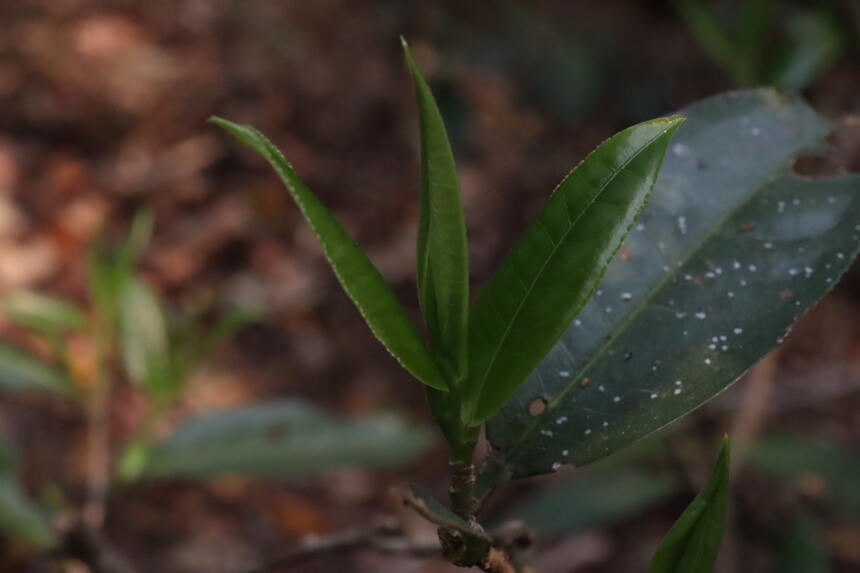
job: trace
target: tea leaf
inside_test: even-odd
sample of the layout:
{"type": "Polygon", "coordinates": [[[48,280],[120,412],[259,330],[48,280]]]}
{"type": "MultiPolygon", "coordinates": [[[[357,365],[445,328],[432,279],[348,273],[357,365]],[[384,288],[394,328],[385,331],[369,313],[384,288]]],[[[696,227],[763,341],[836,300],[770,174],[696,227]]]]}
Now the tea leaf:
{"type": "Polygon", "coordinates": [[[245,474],[288,477],[308,475],[336,468],[353,466],[374,467],[391,467],[408,462],[429,443],[429,436],[425,429],[409,426],[394,416],[376,415],[347,420],[338,420],[298,400],[283,400],[202,415],[183,424],[169,437],[150,451],[142,471],[143,476],[202,478],[223,474],[245,474]]]}
{"type": "Polygon", "coordinates": [[[448,388],[434,360],[430,355],[396,297],[377,269],[327,209],[296,175],[292,167],[284,158],[280,151],[258,131],[250,126],[236,124],[220,118],[211,118],[212,122],[221,127],[255,150],[269,162],[281,178],[306,220],[310,224],[322,246],[325,255],[341,285],[354,303],[374,334],[398,362],[417,379],[432,387],[443,390],[448,388]]]}
{"type": "Polygon", "coordinates": [[[832,126],[796,97],[782,96],[771,90],[750,90],[713,97],[683,110],[688,119],[673,141],[652,196],[637,225],[590,300],[559,342],[504,409],[488,423],[488,436],[496,453],[485,465],[481,482],[488,488],[508,478],[551,472],[555,463],[583,465],[610,454],[695,409],[727,387],[780,341],[792,324],[836,283],[857,251],[860,234],[860,177],[848,174],[814,178],[793,173],[794,160],[822,143],[832,126]]]}
{"type": "Polygon", "coordinates": [[[729,490],[729,445],[728,438],[724,438],[722,447],[718,460],[709,480],[699,494],[686,509],[663,539],[652,560],[650,573],[709,573],[712,569],[717,556],[722,537],[728,508],[729,490]]]}
{"type": "Polygon", "coordinates": [[[467,361],[469,286],[468,251],[465,227],[455,164],[444,123],[431,91],[421,74],[404,39],[403,47],[414,83],[419,114],[421,142],[421,194],[417,252],[417,275],[419,300],[434,352],[453,373],[453,378],[459,379],[466,375],[467,361]]]}
{"type": "Polygon", "coordinates": [[[559,339],[593,291],[647,199],[658,173],[668,141],[683,119],[677,116],[645,122],[622,131],[600,145],[561,182],[535,220],[521,236],[489,282],[482,290],[473,310],[470,325],[471,364],[467,392],[467,406],[473,424],[485,420],[503,405],[559,339]]]}

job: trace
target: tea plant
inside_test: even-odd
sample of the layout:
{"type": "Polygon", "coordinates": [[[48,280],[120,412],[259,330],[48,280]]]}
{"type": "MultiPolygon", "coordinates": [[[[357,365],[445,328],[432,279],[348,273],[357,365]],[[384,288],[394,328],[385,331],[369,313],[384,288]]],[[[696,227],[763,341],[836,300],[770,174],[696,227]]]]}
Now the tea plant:
{"type": "MultiPolygon", "coordinates": [[[[412,323],[379,271],[299,177],[277,148],[256,129],[214,117],[212,121],[261,154],[276,171],[316,235],[337,278],[377,338],[406,371],[425,385],[429,407],[450,448],[450,510],[415,486],[405,501],[439,526],[443,552],[454,564],[508,572],[518,567],[515,546],[487,533],[479,518],[483,503],[496,486],[509,479],[557,471],[564,464],[584,465],[608,455],[674,421],[722,391],[781,340],[796,319],[830,289],[856,253],[860,231],[860,179],[850,174],[815,179],[794,173],[794,160],[811,149],[818,153],[833,126],[798,99],[767,90],[751,90],[713,97],[682,110],[679,115],[642,122],[607,139],[564,178],[470,306],[466,234],[453,157],[439,110],[404,41],[406,57],[416,90],[421,142],[421,185],[417,251],[417,289],[427,342],[412,323]],[[482,426],[492,450],[476,470],[475,451],[482,426]]],[[[725,443],[712,479],[668,534],[652,562],[652,572],[708,572],[715,559],[727,503],[728,448],[725,443]]]]}
{"type": "MultiPolygon", "coordinates": [[[[407,425],[393,415],[375,414],[342,421],[299,399],[280,399],[197,416],[181,424],[170,435],[163,436],[168,416],[180,401],[188,379],[226,338],[261,314],[257,311],[239,310],[216,312],[204,305],[183,309],[169,309],[135,268],[151,234],[152,217],[146,211],[137,215],[126,238],[116,248],[99,239],[89,253],[89,309],[36,291],[18,291],[1,301],[6,318],[40,344],[43,352],[35,353],[19,346],[0,344],[0,393],[47,392],[78,405],[89,429],[87,443],[87,495],[81,503],[66,500],[75,496],[57,484],[42,484],[57,511],[78,516],[74,525],[56,529],[47,518],[51,512],[28,497],[15,479],[18,455],[12,441],[0,439],[0,530],[41,549],[56,549],[63,539],[84,533],[86,538],[97,537],[108,506],[108,495],[144,479],[165,478],[200,479],[222,474],[294,477],[344,466],[386,467],[407,462],[430,441],[425,429],[407,425]],[[129,381],[145,399],[145,410],[129,435],[115,435],[108,421],[115,403],[110,399],[113,388],[129,381]],[[91,348],[92,360],[85,360],[86,349],[91,348]]],[[[102,541],[92,549],[101,551],[102,541]]]]}

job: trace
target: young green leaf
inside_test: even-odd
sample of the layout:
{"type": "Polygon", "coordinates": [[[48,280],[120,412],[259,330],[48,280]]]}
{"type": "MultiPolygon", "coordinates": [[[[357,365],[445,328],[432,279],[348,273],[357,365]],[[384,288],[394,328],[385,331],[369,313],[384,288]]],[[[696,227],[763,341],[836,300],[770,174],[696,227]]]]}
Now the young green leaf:
{"type": "Polygon", "coordinates": [[[636,225],[593,296],[553,350],[543,360],[509,403],[487,425],[487,435],[495,452],[481,472],[487,488],[506,479],[550,472],[558,464],[587,465],[661,428],[717,395],[782,340],[790,326],[836,284],[856,253],[860,239],[860,177],[848,173],[830,177],[807,177],[794,174],[795,158],[811,151],[824,152],[823,141],[833,126],[796,97],[780,95],[771,90],[749,90],[712,97],[682,110],[687,120],[675,136],[651,198],[636,225]]]}
{"type": "Polygon", "coordinates": [[[80,328],[85,324],[85,318],[82,312],[74,305],[64,300],[31,291],[17,291],[6,297],[3,301],[3,309],[7,318],[11,321],[21,326],[43,334],[53,335],[80,328]]]}
{"type": "Polygon", "coordinates": [[[465,227],[455,164],[442,117],[428,85],[422,76],[404,39],[403,47],[415,88],[419,115],[421,146],[421,194],[417,252],[417,272],[419,300],[434,352],[457,380],[465,376],[467,364],[468,322],[468,252],[465,227]]]}
{"type": "Polygon", "coordinates": [[[686,509],[663,539],[652,560],[650,573],[709,573],[712,569],[717,556],[722,537],[728,508],[729,492],[729,440],[725,437],[716,465],[707,483],[699,494],[686,509]]]}
{"type": "Polygon", "coordinates": [[[279,150],[258,131],[250,126],[236,124],[220,118],[211,118],[212,122],[221,127],[262,155],[277,172],[305,218],[312,228],[321,244],[325,255],[341,285],[354,303],[374,334],[398,362],[417,379],[429,386],[442,390],[446,389],[447,385],[438,367],[421,340],[419,335],[389,286],[373,264],[316,196],[301,181],[279,150]]]}
{"type": "Polygon", "coordinates": [[[398,418],[388,415],[370,415],[350,420],[338,420],[302,401],[282,400],[202,415],[185,423],[172,435],[152,449],[138,465],[143,477],[175,477],[202,478],[223,474],[233,474],[293,477],[308,475],[336,468],[355,466],[368,467],[393,467],[408,462],[429,443],[429,433],[422,428],[408,425],[398,418]]]}
{"type": "Polygon", "coordinates": [[[470,324],[470,371],[467,389],[467,406],[471,423],[481,423],[502,407],[558,340],[592,293],[646,201],[658,174],[669,139],[684,119],[676,116],[645,122],[622,131],[600,145],[561,182],[535,220],[524,232],[481,293],[473,309],[470,324]]]}

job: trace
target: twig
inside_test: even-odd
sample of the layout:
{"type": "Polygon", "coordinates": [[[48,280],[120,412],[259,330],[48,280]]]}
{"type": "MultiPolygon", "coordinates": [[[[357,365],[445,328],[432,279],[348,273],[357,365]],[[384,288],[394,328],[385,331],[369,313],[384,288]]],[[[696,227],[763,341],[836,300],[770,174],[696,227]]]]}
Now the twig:
{"type": "Polygon", "coordinates": [[[399,524],[391,518],[378,519],[370,528],[352,528],[322,536],[308,536],[301,539],[285,552],[275,558],[243,573],[273,573],[285,567],[291,566],[321,555],[339,553],[360,549],[369,549],[380,553],[404,555],[419,558],[425,558],[441,555],[441,550],[438,544],[416,544],[399,533],[399,524]]]}

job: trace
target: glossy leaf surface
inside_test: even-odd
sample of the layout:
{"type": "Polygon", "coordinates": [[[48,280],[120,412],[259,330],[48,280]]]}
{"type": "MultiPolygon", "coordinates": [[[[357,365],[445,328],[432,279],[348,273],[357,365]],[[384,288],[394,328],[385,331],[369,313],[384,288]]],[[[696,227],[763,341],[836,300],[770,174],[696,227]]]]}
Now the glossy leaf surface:
{"type": "Polygon", "coordinates": [[[424,429],[409,426],[394,416],[377,415],[348,420],[340,420],[324,413],[303,402],[294,400],[270,402],[227,411],[209,413],[188,421],[150,452],[142,470],[143,476],[202,478],[222,474],[247,474],[268,476],[297,477],[337,468],[354,466],[389,467],[408,462],[429,443],[429,435],[424,429]]]}
{"type": "Polygon", "coordinates": [[[729,492],[729,440],[725,437],[718,460],[708,481],[702,490],[686,509],[666,535],[655,553],[651,564],[650,573],[709,573],[714,565],[722,538],[728,508],[729,492]]]}
{"type": "Polygon", "coordinates": [[[607,455],[683,416],[726,388],[780,341],[794,321],[836,283],[855,254],[860,236],[860,178],[849,174],[820,178],[799,177],[791,171],[795,158],[821,145],[832,126],[801,101],[769,90],[750,90],[713,97],[683,110],[688,119],[675,136],[649,204],[594,295],[560,341],[503,410],[488,423],[488,436],[496,452],[482,470],[484,488],[511,477],[547,473],[558,463],[586,464],[607,455]]]}
{"type": "Polygon", "coordinates": [[[560,183],[536,218],[518,239],[476,301],[470,320],[470,373],[466,390],[470,422],[482,422],[499,409],[553,346],[588,299],[647,199],[658,173],[668,141],[683,119],[674,117],[648,121],[622,131],[600,145],[560,183]]]}
{"type": "Polygon", "coordinates": [[[258,131],[250,126],[236,124],[220,118],[212,118],[212,122],[221,127],[262,155],[271,165],[280,177],[321,244],[325,255],[341,285],[354,303],[374,334],[398,362],[417,379],[432,387],[444,390],[447,386],[438,367],[424,345],[419,335],[389,286],[374,265],[327,209],[299,178],[279,150],[258,131]]]}
{"type": "Polygon", "coordinates": [[[465,226],[455,163],[442,117],[429,87],[420,72],[404,40],[404,51],[415,87],[421,139],[421,193],[417,251],[417,275],[419,300],[434,350],[458,379],[466,374],[469,291],[468,251],[465,226]]]}

